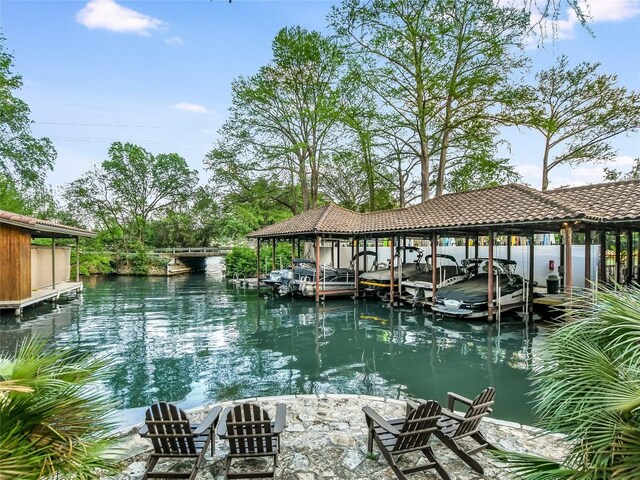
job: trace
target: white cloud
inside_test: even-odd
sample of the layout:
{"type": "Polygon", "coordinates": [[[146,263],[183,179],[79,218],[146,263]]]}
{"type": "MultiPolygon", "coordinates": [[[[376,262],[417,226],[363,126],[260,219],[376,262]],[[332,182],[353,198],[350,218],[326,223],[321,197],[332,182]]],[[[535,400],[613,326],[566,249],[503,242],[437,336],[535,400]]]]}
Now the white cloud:
{"type": "Polygon", "coordinates": [[[181,37],[177,36],[170,36],[172,37],[168,37],[164,40],[166,44],[171,45],[183,45],[184,43],[183,39],[181,37]]]}
{"type": "Polygon", "coordinates": [[[134,34],[146,36],[163,25],[162,21],[153,17],[143,14],[124,6],[120,5],[113,0],[90,0],[76,15],[76,21],[90,29],[102,29],[114,32],[128,34],[134,34]]]}
{"type": "Polygon", "coordinates": [[[202,105],[184,102],[176,104],[172,107],[175,109],[195,113],[199,113],[201,114],[206,113],[210,113],[208,109],[202,105]]]}
{"type": "Polygon", "coordinates": [[[623,21],[634,17],[640,14],[640,0],[590,0],[587,2],[581,2],[581,6],[594,22],[603,21],[623,21]]]}
{"type": "MultiPolygon", "coordinates": [[[[544,18],[540,12],[545,9],[541,8],[546,4],[546,0],[537,0],[538,9],[534,0],[531,15],[532,30],[529,36],[528,43],[529,47],[537,45],[539,38],[572,39],[580,26],[580,22],[573,8],[568,8],[560,14],[560,18],[553,20],[549,18],[544,18]]],[[[589,23],[604,22],[618,22],[627,20],[640,15],[640,0],[581,0],[579,4],[589,23]]],[[[501,0],[504,5],[513,5],[512,0],[501,0]]]]}

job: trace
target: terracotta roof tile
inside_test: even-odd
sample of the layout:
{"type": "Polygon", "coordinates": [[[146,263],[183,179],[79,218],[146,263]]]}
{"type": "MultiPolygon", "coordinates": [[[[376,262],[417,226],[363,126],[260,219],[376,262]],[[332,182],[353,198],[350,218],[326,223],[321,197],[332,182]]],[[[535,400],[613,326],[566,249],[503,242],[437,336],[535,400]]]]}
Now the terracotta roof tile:
{"type": "Polygon", "coordinates": [[[65,225],[51,221],[14,213],[2,210],[0,210],[0,223],[8,223],[32,230],[38,230],[66,234],[73,236],[94,236],[94,232],[79,228],[65,225]]]}
{"type": "Polygon", "coordinates": [[[278,224],[269,226],[252,233],[250,237],[292,236],[298,234],[338,233],[345,235],[385,232],[451,229],[458,227],[466,228],[535,223],[543,224],[581,219],[594,222],[603,222],[630,219],[640,220],[640,181],[627,181],[568,188],[542,192],[527,186],[514,184],[458,193],[446,194],[419,204],[401,209],[363,213],[354,212],[334,205],[330,205],[306,212],[278,224]]]}

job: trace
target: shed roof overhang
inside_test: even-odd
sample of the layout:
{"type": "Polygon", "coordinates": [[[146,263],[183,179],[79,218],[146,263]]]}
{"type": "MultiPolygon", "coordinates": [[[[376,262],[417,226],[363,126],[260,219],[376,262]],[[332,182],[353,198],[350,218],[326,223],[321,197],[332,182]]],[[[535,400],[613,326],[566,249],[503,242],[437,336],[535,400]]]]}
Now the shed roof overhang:
{"type": "Polygon", "coordinates": [[[92,238],[97,235],[93,232],[75,227],[69,226],[46,220],[39,219],[28,216],[0,210],[0,224],[11,225],[22,229],[28,231],[33,238],[68,238],[85,237],[92,238]]]}

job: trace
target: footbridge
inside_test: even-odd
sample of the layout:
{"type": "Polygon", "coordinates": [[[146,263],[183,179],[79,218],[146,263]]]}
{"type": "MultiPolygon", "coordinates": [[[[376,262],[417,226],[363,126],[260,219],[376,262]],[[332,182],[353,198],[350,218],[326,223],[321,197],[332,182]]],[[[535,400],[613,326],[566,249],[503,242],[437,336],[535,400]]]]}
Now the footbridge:
{"type": "Polygon", "coordinates": [[[230,246],[216,246],[214,247],[180,247],[158,248],[153,249],[148,253],[164,256],[168,256],[184,258],[197,258],[220,257],[224,257],[234,248],[230,246]]]}

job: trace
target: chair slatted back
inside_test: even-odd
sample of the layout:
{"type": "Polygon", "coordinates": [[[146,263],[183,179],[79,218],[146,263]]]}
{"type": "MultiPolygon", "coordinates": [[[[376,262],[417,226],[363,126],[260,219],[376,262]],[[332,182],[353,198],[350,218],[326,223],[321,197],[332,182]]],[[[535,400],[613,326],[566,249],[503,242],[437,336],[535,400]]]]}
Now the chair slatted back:
{"type": "Polygon", "coordinates": [[[439,403],[431,400],[421,404],[410,412],[403,425],[392,451],[395,453],[403,451],[408,451],[421,449],[425,448],[428,444],[429,439],[433,432],[437,430],[437,423],[440,418],[441,412],[441,407],[439,403]]]}
{"type": "Polygon", "coordinates": [[[187,417],[184,411],[172,404],[164,402],[159,402],[151,406],[146,412],[145,417],[145,421],[148,431],[147,437],[151,439],[155,452],[161,454],[197,454],[193,433],[187,417]]]}
{"type": "Polygon", "coordinates": [[[483,417],[488,415],[491,413],[495,395],[495,389],[492,387],[488,387],[475,398],[465,415],[465,421],[461,422],[456,432],[453,436],[454,438],[468,434],[476,431],[483,417]]]}
{"type": "Polygon", "coordinates": [[[226,421],[227,431],[226,435],[229,441],[230,454],[237,454],[272,453],[275,451],[273,443],[274,434],[272,432],[271,422],[267,411],[262,409],[259,405],[248,403],[235,406],[231,409],[227,415],[226,421]]]}

